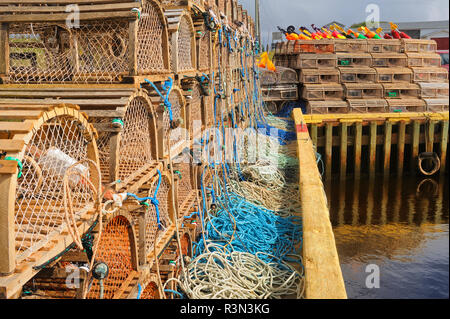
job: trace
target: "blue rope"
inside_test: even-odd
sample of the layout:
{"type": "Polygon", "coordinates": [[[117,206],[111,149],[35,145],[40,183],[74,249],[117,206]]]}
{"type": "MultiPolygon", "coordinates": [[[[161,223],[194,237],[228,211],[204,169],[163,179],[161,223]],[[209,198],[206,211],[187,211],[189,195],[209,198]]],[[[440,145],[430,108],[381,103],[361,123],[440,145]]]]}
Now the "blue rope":
{"type": "Polygon", "coordinates": [[[167,107],[169,113],[169,117],[171,125],[172,126],[173,119],[172,106],[169,100],[169,96],[171,91],[173,87],[173,80],[170,76],[167,81],[166,80],[162,86],[162,90],[166,92],[165,96],[161,93],[154,83],[147,79],[145,79],[145,82],[149,83],[153,88],[156,92],[163,100],[165,107],[167,107]]]}
{"type": "Polygon", "coordinates": [[[151,204],[153,204],[155,208],[157,220],[158,228],[161,229],[162,227],[162,223],[161,225],[160,219],[159,202],[157,198],[158,191],[160,187],[162,176],[162,175],[159,169],[157,171],[159,177],[158,179],[158,183],[153,196],[151,197],[145,197],[141,198],[136,195],[132,193],[127,193],[127,196],[135,198],[136,200],[140,202],[144,202],[150,200],[151,204]]]}

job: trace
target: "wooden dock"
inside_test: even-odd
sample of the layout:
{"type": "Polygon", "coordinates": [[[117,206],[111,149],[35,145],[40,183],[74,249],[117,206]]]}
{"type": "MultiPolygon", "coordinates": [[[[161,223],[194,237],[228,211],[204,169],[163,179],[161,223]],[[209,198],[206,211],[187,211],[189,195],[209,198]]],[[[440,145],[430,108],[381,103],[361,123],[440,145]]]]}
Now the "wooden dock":
{"type": "Polygon", "coordinates": [[[347,298],[345,287],[335,243],[334,236],[330,220],[327,202],[321,177],[317,166],[316,157],[313,144],[307,129],[307,124],[300,109],[294,109],[293,114],[297,131],[298,156],[299,160],[300,201],[301,201],[303,224],[303,260],[305,269],[306,287],[306,293],[305,297],[308,299],[343,299],[347,298]]]}

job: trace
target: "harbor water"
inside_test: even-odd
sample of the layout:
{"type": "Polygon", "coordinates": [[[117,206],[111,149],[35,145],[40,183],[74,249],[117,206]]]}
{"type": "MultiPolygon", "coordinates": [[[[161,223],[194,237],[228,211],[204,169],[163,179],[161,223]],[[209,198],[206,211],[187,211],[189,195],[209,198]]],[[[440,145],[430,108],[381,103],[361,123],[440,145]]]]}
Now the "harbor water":
{"type": "Polygon", "coordinates": [[[428,179],[409,177],[385,179],[380,178],[357,181],[351,179],[344,181],[335,180],[325,185],[334,233],[347,293],[349,298],[371,299],[376,298],[449,298],[449,185],[447,177],[428,179]]]}

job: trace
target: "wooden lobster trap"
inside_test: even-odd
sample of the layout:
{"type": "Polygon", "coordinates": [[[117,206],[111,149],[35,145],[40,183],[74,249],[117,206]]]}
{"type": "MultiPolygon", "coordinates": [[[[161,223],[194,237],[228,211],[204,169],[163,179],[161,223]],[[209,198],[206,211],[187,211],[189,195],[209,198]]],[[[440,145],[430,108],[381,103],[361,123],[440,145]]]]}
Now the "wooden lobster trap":
{"type": "Polygon", "coordinates": [[[18,5],[14,2],[8,7],[0,12],[0,21],[3,25],[2,38],[7,40],[4,44],[9,55],[3,53],[0,58],[4,67],[0,72],[3,82],[18,83],[112,83],[124,81],[130,76],[164,74],[169,73],[168,37],[166,24],[160,5],[153,1],[143,1],[139,4],[133,1],[122,2],[93,0],[86,4],[80,4],[79,21],[73,21],[74,7],[61,0],[52,2],[52,6],[41,6],[36,2],[27,1],[18,5]]]}
{"type": "Polygon", "coordinates": [[[411,52],[420,53],[431,52],[435,52],[437,49],[437,43],[435,40],[417,39],[402,39],[401,42],[402,42],[402,46],[403,52],[409,53],[411,52]]]}
{"type": "Polygon", "coordinates": [[[381,84],[373,83],[347,83],[343,84],[345,96],[346,99],[383,99],[383,87],[381,84]]]}
{"type": "Polygon", "coordinates": [[[225,4],[226,0],[215,0],[216,2],[217,7],[219,12],[217,13],[221,14],[225,14],[225,4]]]}
{"type": "Polygon", "coordinates": [[[349,109],[348,108],[348,103],[345,101],[337,101],[331,100],[333,101],[308,101],[307,106],[307,113],[310,114],[343,114],[348,113],[349,109]]]}
{"type": "Polygon", "coordinates": [[[198,80],[194,79],[191,79],[182,81],[182,87],[184,91],[184,95],[186,100],[186,124],[185,126],[187,130],[191,141],[201,138],[201,132],[206,126],[202,119],[202,102],[204,95],[204,90],[198,80]]]}
{"type": "Polygon", "coordinates": [[[171,69],[175,74],[192,75],[196,73],[197,61],[197,50],[196,45],[195,30],[193,22],[189,12],[183,9],[169,9],[164,11],[164,15],[168,22],[168,30],[170,41],[170,61],[171,69]]]}
{"type": "Polygon", "coordinates": [[[407,67],[408,65],[408,59],[405,53],[371,53],[373,59],[372,62],[372,66],[377,68],[384,67],[393,67],[397,68],[402,67],[407,67]]]}
{"type": "Polygon", "coordinates": [[[423,98],[444,98],[449,96],[449,84],[447,83],[418,83],[418,84],[420,88],[420,97],[423,98]]]}
{"type": "Polygon", "coordinates": [[[338,84],[304,84],[302,91],[302,98],[309,101],[340,100],[344,99],[344,91],[342,86],[338,84]]]}
{"type": "Polygon", "coordinates": [[[175,159],[174,167],[175,181],[176,185],[175,189],[176,193],[176,204],[178,208],[178,218],[184,217],[188,216],[192,214],[193,208],[197,208],[198,212],[197,201],[198,192],[196,182],[196,171],[197,167],[192,161],[190,157],[186,156],[180,156],[175,159]]]}
{"type": "Polygon", "coordinates": [[[225,5],[225,12],[224,12],[227,18],[229,24],[231,24],[233,21],[233,7],[232,0],[226,0],[225,5]]]}
{"type": "Polygon", "coordinates": [[[204,11],[205,7],[204,4],[205,4],[203,0],[158,0],[164,8],[186,8],[190,10],[194,8],[197,10],[204,11]]]}
{"type": "Polygon", "coordinates": [[[211,33],[206,27],[203,22],[202,24],[196,27],[196,31],[197,61],[197,67],[198,71],[203,72],[210,73],[210,69],[212,65],[212,44],[211,33]]]}
{"type": "Polygon", "coordinates": [[[448,97],[446,98],[431,99],[425,98],[424,100],[426,104],[426,108],[427,112],[448,112],[449,110],[449,99],[448,97]]]}
{"type": "Polygon", "coordinates": [[[102,230],[95,258],[95,263],[103,263],[108,269],[107,276],[101,281],[93,276],[93,272],[89,272],[83,295],[88,299],[121,299],[126,298],[136,287],[139,277],[138,267],[139,263],[138,255],[136,234],[133,227],[133,217],[128,213],[124,211],[114,213],[108,216],[104,222],[104,226],[102,230]]]}
{"type": "Polygon", "coordinates": [[[274,56],[273,60],[274,64],[278,67],[284,67],[288,68],[294,66],[294,57],[296,56],[288,55],[278,54],[274,56]]]}
{"type": "Polygon", "coordinates": [[[413,81],[416,82],[448,82],[448,70],[442,67],[438,68],[438,67],[425,68],[419,67],[412,67],[411,69],[413,73],[413,81]]]}
{"type": "Polygon", "coordinates": [[[338,69],[334,68],[320,68],[318,69],[302,69],[300,72],[300,82],[306,84],[317,84],[336,83],[340,83],[340,74],[338,69]]]}
{"type": "Polygon", "coordinates": [[[367,67],[355,67],[351,68],[343,67],[339,67],[338,71],[341,79],[341,83],[360,83],[375,82],[376,78],[376,73],[375,69],[367,67]]]}
{"type": "Polygon", "coordinates": [[[349,112],[352,113],[386,113],[388,110],[388,104],[386,100],[384,99],[348,99],[347,101],[349,105],[349,112]]]}
{"type": "Polygon", "coordinates": [[[157,133],[155,115],[151,101],[143,90],[131,88],[67,88],[41,87],[30,90],[25,90],[20,86],[10,86],[0,88],[0,95],[3,103],[14,103],[24,105],[32,103],[48,104],[61,103],[70,103],[79,105],[84,112],[90,116],[89,120],[97,130],[99,136],[97,141],[102,179],[105,184],[121,180],[116,184],[117,188],[137,186],[143,182],[154,165],[154,161],[158,159],[157,133]]]}
{"type": "MultiPolygon", "coordinates": [[[[139,265],[152,265],[155,260],[155,250],[157,256],[161,253],[170,241],[176,229],[175,223],[176,221],[176,196],[171,174],[160,165],[154,175],[139,190],[137,194],[142,198],[148,197],[152,199],[147,201],[148,205],[140,205],[132,211],[133,222],[136,234],[138,246],[139,265]]],[[[134,202],[128,199],[124,205],[127,209],[134,202]]]]}
{"type": "Polygon", "coordinates": [[[408,58],[408,67],[441,67],[441,58],[439,54],[433,53],[406,53],[406,54],[408,58]]]}
{"type": "Polygon", "coordinates": [[[299,55],[294,55],[290,62],[288,67],[295,69],[321,68],[333,68],[337,67],[337,59],[336,55],[332,54],[297,54],[299,55]]]}
{"type": "Polygon", "coordinates": [[[336,53],[337,62],[337,66],[342,67],[371,67],[372,65],[372,57],[370,54],[366,53],[336,53]]]}
{"type": "Polygon", "coordinates": [[[237,0],[231,0],[232,6],[232,14],[231,19],[233,19],[229,22],[233,22],[234,25],[236,20],[237,22],[238,20],[238,4],[237,0]]]}
{"type": "Polygon", "coordinates": [[[403,53],[403,49],[401,40],[399,39],[369,39],[367,40],[368,46],[368,52],[371,53],[403,53]]]}
{"type": "Polygon", "coordinates": [[[262,97],[264,101],[272,101],[293,100],[298,100],[298,89],[297,84],[284,84],[281,85],[261,87],[262,97]]]}
{"type": "Polygon", "coordinates": [[[303,40],[288,41],[292,45],[288,45],[288,50],[287,54],[309,53],[320,54],[333,53],[335,52],[334,45],[334,41],[331,39],[323,39],[319,41],[303,40]]]}
{"type": "Polygon", "coordinates": [[[276,71],[272,71],[267,69],[259,68],[261,85],[266,86],[278,84],[291,84],[298,83],[298,79],[296,71],[292,69],[283,67],[277,67],[276,71]]]}
{"type": "Polygon", "coordinates": [[[417,84],[401,82],[397,83],[381,84],[384,88],[384,97],[387,99],[401,99],[420,98],[420,88],[417,84]]]}
{"type": "Polygon", "coordinates": [[[334,39],[335,52],[338,53],[367,53],[368,51],[368,44],[367,40],[363,39],[334,39]]]}
{"type": "Polygon", "coordinates": [[[68,227],[76,227],[81,234],[90,227],[89,221],[96,213],[95,204],[101,177],[98,172],[98,153],[96,141],[97,135],[93,127],[75,105],[13,104],[1,103],[0,108],[0,191],[3,197],[0,207],[0,223],[2,230],[0,237],[0,289],[2,298],[9,298],[15,295],[28,280],[38,272],[36,268],[63,251],[72,243],[72,238],[68,231],[68,227]],[[64,200],[69,195],[71,199],[71,206],[73,214],[70,225],[67,221],[64,200]]]}
{"type": "Polygon", "coordinates": [[[391,67],[387,68],[375,68],[376,72],[376,81],[374,82],[381,83],[390,83],[405,82],[409,83],[413,82],[413,73],[411,69],[409,68],[400,68],[391,67]]]}
{"type": "Polygon", "coordinates": [[[388,104],[388,108],[389,112],[425,112],[426,110],[426,104],[424,100],[416,98],[411,98],[413,99],[386,99],[386,100],[388,104]]]}
{"type": "Polygon", "coordinates": [[[167,159],[169,154],[173,157],[179,154],[184,148],[189,146],[190,141],[186,130],[187,126],[186,117],[186,101],[182,90],[169,79],[163,84],[155,84],[155,87],[147,84],[143,86],[148,94],[156,114],[155,118],[156,122],[158,143],[157,141],[159,159],[167,159]]]}

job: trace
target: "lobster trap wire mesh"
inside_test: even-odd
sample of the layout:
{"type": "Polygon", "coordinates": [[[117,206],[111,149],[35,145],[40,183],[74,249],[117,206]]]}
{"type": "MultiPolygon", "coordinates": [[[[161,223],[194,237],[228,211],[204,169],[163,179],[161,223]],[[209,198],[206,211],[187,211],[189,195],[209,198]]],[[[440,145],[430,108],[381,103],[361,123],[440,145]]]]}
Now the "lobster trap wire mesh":
{"type": "MultiPolygon", "coordinates": [[[[23,162],[22,176],[17,180],[15,211],[15,235],[17,259],[22,260],[46,244],[51,236],[57,233],[61,233],[66,224],[64,219],[65,215],[63,201],[63,181],[66,170],[74,164],[82,160],[88,159],[87,150],[88,141],[83,135],[84,128],[78,120],[70,116],[58,116],[47,121],[38,129],[26,147],[23,162]]],[[[89,178],[89,167],[80,164],[74,167],[78,175],[69,178],[69,186],[71,190],[75,217],[79,218],[82,213],[93,207],[93,195],[86,182],[89,178]]]]}
{"type": "Polygon", "coordinates": [[[127,179],[131,175],[149,163],[152,158],[151,151],[151,145],[155,142],[150,136],[150,117],[149,106],[144,98],[136,97],[130,103],[124,117],[124,126],[120,143],[119,170],[119,179],[123,181],[127,179]]]}
{"type": "Polygon", "coordinates": [[[178,32],[178,36],[177,40],[178,50],[177,54],[178,56],[178,61],[180,70],[190,70],[195,68],[192,64],[192,56],[193,54],[192,39],[194,36],[194,31],[189,21],[186,16],[182,16],[179,27],[178,32]]]}
{"type": "Polygon", "coordinates": [[[201,89],[200,85],[197,81],[192,87],[191,98],[189,104],[189,111],[190,117],[189,130],[190,138],[192,139],[197,138],[196,134],[200,134],[202,126],[202,100],[201,89]]]}
{"type": "Polygon", "coordinates": [[[179,204],[180,206],[189,195],[190,193],[193,189],[194,188],[192,178],[192,166],[188,163],[178,163],[180,164],[176,164],[175,168],[180,174],[180,178],[178,182],[178,194],[179,204]]]}
{"type": "Polygon", "coordinates": [[[128,20],[103,20],[99,21],[81,23],[80,28],[69,29],[64,25],[42,23],[20,24],[11,24],[9,34],[10,60],[10,82],[15,83],[59,83],[63,82],[86,83],[109,83],[118,81],[120,77],[128,72],[127,54],[128,50],[128,20]]]}
{"type": "MultiPolygon", "coordinates": [[[[164,110],[163,117],[164,140],[169,141],[168,146],[171,147],[175,145],[185,138],[184,134],[179,134],[181,130],[172,130],[170,122],[169,110],[167,108],[164,110]]],[[[169,101],[171,105],[173,120],[178,121],[184,124],[183,113],[182,115],[183,101],[179,91],[171,90],[169,97],[169,101]]]]}
{"type": "MultiPolygon", "coordinates": [[[[117,291],[128,278],[133,271],[130,236],[129,232],[131,228],[127,219],[123,216],[116,216],[105,227],[102,232],[96,256],[97,261],[106,263],[109,269],[108,276],[103,280],[104,290],[103,299],[112,299],[117,291]]],[[[98,280],[94,279],[93,280],[87,294],[87,299],[100,299],[100,285],[98,280]]]]}
{"type": "Polygon", "coordinates": [[[164,65],[163,52],[163,34],[165,27],[164,21],[160,17],[157,6],[153,2],[146,1],[142,9],[141,19],[139,20],[138,31],[138,36],[139,44],[137,56],[138,71],[145,73],[163,71],[168,67],[164,65]]]}
{"type": "Polygon", "coordinates": [[[198,48],[199,46],[198,59],[198,66],[199,70],[205,70],[209,69],[210,65],[210,61],[211,55],[210,50],[211,42],[211,33],[205,29],[202,32],[202,34],[198,41],[199,41],[198,48]]]}
{"type": "Polygon", "coordinates": [[[160,299],[160,296],[158,286],[155,282],[153,282],[153,281],[149,283],[142,292],[140,299],[160,299]]]}

